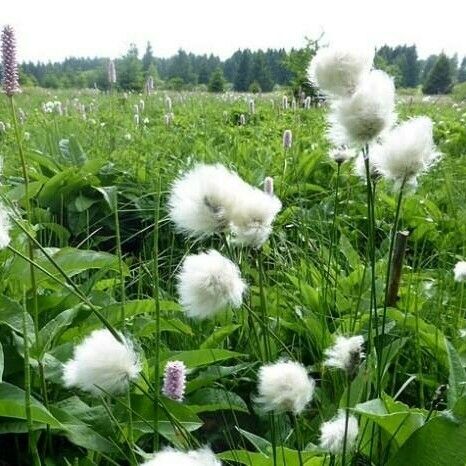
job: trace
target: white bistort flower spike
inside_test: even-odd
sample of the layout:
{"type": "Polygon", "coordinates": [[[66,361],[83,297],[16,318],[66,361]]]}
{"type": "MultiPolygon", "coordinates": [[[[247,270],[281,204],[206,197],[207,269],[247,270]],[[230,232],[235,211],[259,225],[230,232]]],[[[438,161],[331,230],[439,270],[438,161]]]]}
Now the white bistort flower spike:
{"type": "Polygon", "coordinates": [[[64,365],[63,376],[65,387],[76,387],[93,395],[98,396],[103,394],[102,389],[112,394],[120,394],[128,388],[129,381],[136,380],[141,369],[139,358],[130,341],[121,334],[122,342],[118,341],[108,329],[94,330],[82,343],[75,347],[73,358],[64,365]]]}
{"type": "Polygon", "coordinates": [[[326,450],[335,455],[340,454],[343,452],[345,437],[345,430],[346,432],[346,443],[347,451],[350,451],[354,448],[358,434],[358,423],[356,417],[352,415],[349,415],[348,420],[348,425],[346,430],[346,414],[344,410],[339,410],[338,414],[333,419],[322,424],[320,430],[320,445],[322,449],[326,450]]]}
{"type": "Polygon", "coordinates": [[[466,280],[466,261],[461,261],[457,262],[454,268],[454,278],[456,282],[465,282],[466,280]]]}
{"type": "Polygon", "coordinates": [[[305,366],[297,362],[289,361],[280,361],[273,364],[269,364],[261,367],[258,374],[258,396],[257,401],[265,411],[290,411],[297,415],[301,413],[313,397],[315,388],[315,380],[308,376],[305,366]]]}
{"type": "Polygon", "coordinates": [[[208,252],[187,256],[182,265],[177,284],[181,304],[188,316],[203,319],[209,318],[229,305],[236,308],[241,306],[243,294],[247,287],[241,277],[239,268],[231,261],[213,249],[208,252]]]}
{"type": "Polygon", "coordinates": [[[141,466],[217,466],[221,466],[222,464],[215,456],[215,454],[207,447],[202,449],[185,452],[175,450],[171,448],[167,448],[154,454],[152,458],[142,464],[141,466]]]}
{"type": "Polygon", "coordinates": [[[384,72],[379,70],[374,70],[364,76],[353,94],[334,103],[332,111],[329,118],[332,125],[330,131],[332,140],[338,140],[357,145],[365,144],[372,141],[383,132],[391,128],[395,121],[395,89],[393,79],[384,72]]]}
{"type": "Polygon", "coordinates": [[[431,120],[427,117],[415,117],[397,126],[385,135],[382,144],[378,146],[379,155],[374,159],[374,163],[379,173],[399,184],[404,181],[411,184],[415,184],[417,176],[428,170],[439,159],[440,154],[436,149],[433,139],[433,125],[431,120]]]}
{"type": "Polygon", "coordinates": [[[347,372],[351,376],[355,375],[362,359],[364,358],[363,347],[364,340],[361,335],[350,337],[338,336],[334,345],[331,347],[325,350],[325,354],[326,358],[324,362],[324,366],[341,369],[347,372]]]}
{"type": "Polygon", "coordinates": [[[351,50],[344,48],[329,47],[320,49],[312,60],[308,72],[309,80],[320,88],[323,92],[332,96],[343,97],[351,95],[359,84],[364,75],[368,73],[371,69],[374,57],[374,50],[351,50]]]}

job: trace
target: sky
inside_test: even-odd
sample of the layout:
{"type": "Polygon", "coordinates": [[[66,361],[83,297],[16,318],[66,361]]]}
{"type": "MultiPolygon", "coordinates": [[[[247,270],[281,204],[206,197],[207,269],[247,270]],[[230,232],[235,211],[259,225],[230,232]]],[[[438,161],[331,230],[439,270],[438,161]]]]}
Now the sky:
{"type": "Polygon", "coordinates": [[[288,0],[279,2],[274,0],[69,0],[3,0],[0,10],[0,25],[11,24],[17,32],[18,57],[20,61],[57,61],[69,56],[98,56],[114,58],[124,55],[130,43],[134,42],[142,53],[147,41],[151,41],[156,57],[172,56],[180,48],[197,54],[212,53],[225,59],[239,48],[289,48],[304,46],[304,36],[315,38],[324,32],[325,43],[373,46],[408,44],[416,44],[420,58],[443,51],[449,55],[457,53],[460,58],[466,55],[466,0],[384,0],[288,0]]]}

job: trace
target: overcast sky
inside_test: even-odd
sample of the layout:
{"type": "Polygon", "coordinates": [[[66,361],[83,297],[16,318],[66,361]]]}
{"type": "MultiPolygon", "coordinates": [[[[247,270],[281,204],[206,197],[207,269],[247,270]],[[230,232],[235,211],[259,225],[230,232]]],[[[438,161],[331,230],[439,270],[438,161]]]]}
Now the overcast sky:
{"type": "Polygon", "coordinates": [[[385,43],[391,45],[416,43],[421,58],[443,50],[448,54],[458,53],[460,58],[466,54],[466,0],[460,0],[322,0],[285,0],[281,2],[273,0],[77,0],[2,0],[0,10],[0,23],[13,25],[17,32],[19,60],[60,60],[68,56],[102,56],[115,58],[123,54],[132,41],[143,51],[147,40],[151,41],[156,56],[168,57],[180,48],[196,53],[213,53],[223,58],[229,57],[238,48],[299,47],[303,45],[305,36],[315,37],[324,31],[326,42],[363,43],[379,46],[385,43]]]}

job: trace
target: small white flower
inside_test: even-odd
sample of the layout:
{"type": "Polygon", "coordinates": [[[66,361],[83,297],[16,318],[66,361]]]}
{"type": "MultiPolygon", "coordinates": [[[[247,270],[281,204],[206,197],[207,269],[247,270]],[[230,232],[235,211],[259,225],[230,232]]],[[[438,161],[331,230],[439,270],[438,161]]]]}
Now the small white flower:
{"type": "Polygon", "coordinates": [[[29,132],[24,132],[24,139],[25,141],[29,141],[31,136],[29,132]]]}
{"type": "Polygon", "coordinates": [[[455,281],[459,282],[463,282],[466,281],[466,261],[458,261],[454,268],[454,277],[455,281]]]}
{"type": "Polygon", "coordinates": [[[205,253],[187,256],[184,261],[178,277],[178,291],[181,304],[188,316],[202,319],[209,318],[229,305],[236,308],[241,306],[243,294],[247,286],[242,279],[239,268],[231,261],[213,249],[205,253]]]}
{"type": "Polygon", "coordinates": [[[168,113],[169,111],[169,114],[172,110],[172,101],[170,97],[168,96],[166,96],[165,99],[165,105],[168,113]]]}
{"type": "MultiPolygon", "coordinates": [[[[322,424],[320,430],[320,447],[334,455],[343,453],[343,451],[345,436],[346,414],[344,410],[339,410],[338,414],[333,419],[322,424]]],[[[347,451],[350,451],[354,448],[358,434],[358,422],[355,416],[349,415],[348,420],[348,424],[346,432],[346,441],[347,451]]]]}
{"type": "Polygon", "coordinates": [[[124,139],[128,141],[131,141],[132,137],[133,136],[129,133],[127,133],[124,135],[124,139]]]}
{"type": "Polygon", "coordinates": [[[206,448],[185,452],[178,451],[168,448],[154,454],[152,458],[142,464],[141,466],[217,466],[221,466],[221,462],[216,458],[214,453],[208,448],[206,448]]]}
{"type": "Polygon", "coordinates": [[[128,387],[129,382],[137,378],[141,368],[139,359],[130,340],[121,335],[123,342],[119,342],[108,329],[94,330],[82,343],[75,347],[73,358],[64,365],[63,374],[64,383],[66,387],[76,387],[93,395],[98,396],[103,394],[102,389],[112,394],[118,394],[124,392],[128,387]]]}
{"type": "Polygon", "coordinates": [[[280,361],[273,364],[269,364],[261,367],[258,374],[258,395],[257,402],[262,406],[265,411],[289,411],[299,415],[313,398],[315,387],[315,380],[309,377],[305,368],[302,364],[292,361],[280,361]]]}
{"type": "Polygon", "coordinates": [[[9,244],[11,240],[10,235],[10,230],[11,226],[9,214],[8,210],[4,205],[0,203],[0,250],[6,248],[9,244]]]}
{"type": "Polygon", "coordinates": [[[363,348],[364,339],[361,335],[350,337],[338,336],[334,345],[326,350],[325,353],[326,358],[323,364],[328,367],[332,367],[344,370],[350,375],[353,375],[357,369],[361,360],[364,357],[363,348]]]}
{"type": "Polygon", "coordinates": [[[331,47],[320,49],[312,60],[308,72],[310,81],[315,84],[324,92],[334,96],[345,97],[353,93],[364,75],[368,73],[371,69],[374,56],[374,52],[371,50],[357,51],[331,47]]]}
{"type": "Polygon", "coordinates": [[[408,182],[415,182],[417,176],[428,170],[439,158],[440,154],[436,149],[433,141],[432,122],[428,117],[417,117],[409,120],[399,125],[385,135],[382,144],[377,146],[377,150],[381,152],[375,157],[374,162],[378,171],[384,176],[400,184],[404,180],[408,182]]]}
{"type": "Polygon", "coordinates": [[[392,126],[395,120],[394,108],[395,102],[395,89],[393,81],[384,71],[374,70],[365,75],[353,94],[334,103],[332,112],[329,118],[332,126],[330,132],[338,136],[332,136],[332,140],[339,140],[344,143],[361,144],[369,143],[392,126]]]}

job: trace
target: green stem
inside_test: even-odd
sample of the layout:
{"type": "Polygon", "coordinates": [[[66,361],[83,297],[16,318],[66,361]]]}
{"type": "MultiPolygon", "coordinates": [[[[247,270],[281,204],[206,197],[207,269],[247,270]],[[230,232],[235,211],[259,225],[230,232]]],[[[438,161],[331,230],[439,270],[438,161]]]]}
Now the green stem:
{"type": "MultiPolygon", "coordinates": [[[[159,276],[158,264],[159,254],[159,227],[160,205],[161,180],[159,175],[157,186],[157,191],[154,216],[153,247],[153,295],[155,307],[155,317],[156,329],[155,340],[154,385],[155,395],[158,401],[160,393],[160,350],[161,346],[160,315],[161,309],[160,311],[159,276]]],[[[154,440],[153,444],[155,452],[159,450],[159,435],[158,431],[159,413],[158,402],[155,404],[154,421],[154,440]]]]}
{"type": "Polygon", "coordinates": [[[265,357],[265,361],[270,361],[271,355],[270,342],[269,338],[268,325],[268,320],[267,303],[265,293],[264,283],[265,279],[264,278],[263,255],[261,249],[258,252],[258,260],[257,260],[259,275],[260,306],[262,319],[262,332],[264,344],[265,357]]]}
{"type": "Polygon", "coordinates": [[[403,194],[406,178],[404,178],[398,193],[395,216],[393,225],[390,236],[389,250],[388,254],[386,274],[385,285],[385,290],[383,312],[382,316],[381,337],[378,351],[377,378],[377,396],[380,396],[381,392],[382,364],[383,366],[382,355],[385,339],[385,332],[388,303],[388,295],[393,252],[396,234],[398,227],[400,216],[403,197],[403,194]]]}
{"type": "Polygon", "coordinates": [[[118,211],[118,195],[116,195],[114,210],[115,231],[116,235],[116,246],[117,252],[119,273],[120,279],[120,291],[121,315],[121,319],[124,325],[125,319],[125,285],[123,269],[123,261],[121,244],[121,240],[120,225],[118,211]]]}
{"type": "Polygon", "coordinates": [[[298,458],[299,462],[299,466],[303,466],[304,464],[302,454],[302,447],[303,449],[302,441],[302,437],[300,428],[298,420],[296,415],[293,415],[295,427],[296,440],[297,444],[298,458]]]}
{"type": "Polygon", "coordinates": [[[31,381],[29,357],[29,339],[27,325],[27,320],[28,314],[25,302],[23,304],[22,320],[24,347],[24,375],[25,397],[25,408],[28,431],[28,444],[29,452],[33,460],[34,466],[40,466],[41,464],[37,448],[35,435],[33,425],[31,410],[31,381]]]}
{"type": "Polygon", "coordinates": [[[348,375],[347,378],[347,385],[345,419],[345,424],[344,437],[342,457],[342,466],[345,466],[346,462],[347,440],[348,429],[349,419],[349,411],[351,396],[351,381],[348,375]]]}

